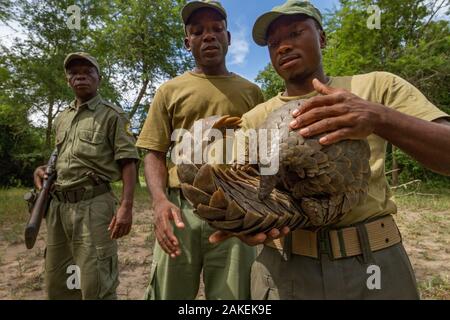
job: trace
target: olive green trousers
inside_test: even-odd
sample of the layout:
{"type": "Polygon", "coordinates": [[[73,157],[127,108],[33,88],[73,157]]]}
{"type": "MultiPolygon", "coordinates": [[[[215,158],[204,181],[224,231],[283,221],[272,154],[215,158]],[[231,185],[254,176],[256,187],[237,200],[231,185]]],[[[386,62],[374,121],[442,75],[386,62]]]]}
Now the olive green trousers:
{"type": "Polygon", "coordinates": [[[236,238],[229,239],[219,244],[210,244],[208,238],[215,230],[195,215],[192,206],[185,200],[180,197],[180,191],[172,188],[169,194],[169,199],[181,209],[185,228],[181,229],[174,227],[174,232],[180,243],[181,255],[173,259],[162,250],[156,240],[150,278],[150,282],[144,299],[159,300],[191,300],[196,298],[199,290],[200,278],[202,271],[206,299],[250,299],[250,270],[256,256],[256,249],[246,245],[236,238]]]}
{"type": "Polygon", "coordinates": [[[360,256],[351,257],[340,259],[330,259],[328,255],[323,255],[318,259],[292,254],[289,260],[284,259],[279,250],[264,245],[252,268],[252,278],[251,283],[252,299],[261,300],[273,300],[277,299],[288,300],[293,299],[304,300],[313,299],[317,300],[328,299],[336,300],[347,299],[419,299],[414,273],[402,243],[371,253],[369,261],[360,256]]]}
{"type": "Polygon", "coordinates": [[[48,298],[61,300],[72,299],[116,299],[116,289],[119,283],[118,274],[117,242],[110,239],[110,233],[107,229],[115,213],[116,199],[111,191],[89,200],[85,200],[75,203],[64,203],[53,199],[50,204],[46,219],[48,234],[45,261],[45,276],[48,298]]]}

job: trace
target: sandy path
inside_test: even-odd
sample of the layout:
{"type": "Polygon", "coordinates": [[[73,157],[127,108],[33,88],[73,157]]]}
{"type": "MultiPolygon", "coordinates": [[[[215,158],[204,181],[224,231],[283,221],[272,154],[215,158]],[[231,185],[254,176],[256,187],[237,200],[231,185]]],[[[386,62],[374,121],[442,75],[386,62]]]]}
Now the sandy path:
{"type": "MultiPolygon", "coordinates": [[[[450,289],[448,288],[450,272],[450,220],[449,213],[430,213],[425,211],[420,213],[416,212],[408,212],[408,214],[399,214],[397,219],[402,233],[406,249],[409,254],[418,279],[421,283],[423,298],[436,297],[442,299],[450,299],[450,289]],[[434,286],[438,286],[439,290],[435,290],[434,286]]],[[[44,225],[35,247],[31,250],[26,249],[23,242],[15,243],[8,242],[4,239],[0,239],[0,299],[45,299],[43,272],[43,256],[45,245],[45,227],[44,225]]],[[[147,286],[152,256],[153,241],[154,241],[151,223],[151,211],[141,205],[136,208],[132,232],[127,238],[120,240],[119,247],[120,277],[121,283],[118,289],[119,299],[141,299],[147,286]]]]}

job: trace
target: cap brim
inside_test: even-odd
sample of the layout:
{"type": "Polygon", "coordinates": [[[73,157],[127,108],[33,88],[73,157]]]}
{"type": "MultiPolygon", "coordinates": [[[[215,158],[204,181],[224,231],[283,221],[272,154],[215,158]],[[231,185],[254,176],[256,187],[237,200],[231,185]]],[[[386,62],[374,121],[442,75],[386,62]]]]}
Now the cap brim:
{"type": "Polygon", "coordinates": [[[202,8],[209,8],[214,10],[218,12],[223,16],[225,20],[227,20],[227,16],[226,12],[222,9],[214,5],[202,2],[197,2],[193,1],[195,2],[190,2],[183,8],[181,13],[182,19],[185,25],[186,25],[188,21],[190,16],[197,10],[201,9],[202,8]]]}
{"type": "Polygon", "coordinates": [[[252,33],[253,39],[255,43],[261,46],[265,46],[267,45],[266,36],[269,26],[278,18],[284,15],[286,15],[285,13],[275,12],[271,11],[273,12],[268,12],[259,17],[255,23],[253,29],[252,33]]]}
{"type": "Polygon", "coordinates": [[[97,64],[88,57],[82,55],[76,54],[71,54],[65,59],[64,64],[64,69],[67,69],[68,64],[73,61],[76,60],[83,60],[87,61],[93,66],[97,69],[98,73],[100,73],[99,66],[98,68],[97,64]]]}
{"type": "Polygon", "coordinates": [[[256,21],[254,25],[252,33],[253,39],[255,43],[261,46],[267,46],[267,33],[269,28],[272,23],[280,17],[283,16],[302,15],[300,14],[307,15],[315,20],[317,20],[308,13],[299,10],[291,13],[272,11],[268,12],[260,16],[256,21]]]}

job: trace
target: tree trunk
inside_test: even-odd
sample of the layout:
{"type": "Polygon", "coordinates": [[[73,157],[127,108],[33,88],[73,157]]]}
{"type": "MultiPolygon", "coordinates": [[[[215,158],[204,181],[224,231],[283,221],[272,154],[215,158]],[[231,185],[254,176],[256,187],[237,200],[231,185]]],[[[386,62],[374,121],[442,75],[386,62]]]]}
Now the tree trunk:
{"type": "Polygon", "coordinates": [[[47,149],[50,149],[51,148],[52,128],[53,121],[54,115],[53,116],[54,102],[52,98],[49,102],[49,107],[46,117],[47,115],[47,123],[46,134],[45,145],[47,149]]]}
{"type": "Polygon", "coordinates": [[[395,156],[395,152],[397,148],[393,144],[392,147],[392,185],[394,186],[398,186],[399,181],[398,180],[398,173],[399,175],[398,169],[398,165],[397,160],[395,156]]]}
{"type": "Polygon", "coordinates": [[[146,75],[143,82],[139,93],[137,98],[136,99],[130,112],[129,113],[129,119],[131,120],[134,116],[144,96],[148,86],[150,80],[149,79],[147,75],[146,75]]]}

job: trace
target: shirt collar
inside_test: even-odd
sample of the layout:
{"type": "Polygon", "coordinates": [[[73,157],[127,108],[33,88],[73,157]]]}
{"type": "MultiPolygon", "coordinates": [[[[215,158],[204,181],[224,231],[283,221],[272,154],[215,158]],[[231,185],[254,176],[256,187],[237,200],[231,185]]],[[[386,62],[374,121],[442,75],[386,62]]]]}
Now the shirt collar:
{"type": "MultiPolygon", "coordinates": [[[[86,107],[92,111],[95,111],[96,107],[101,103],[102,99],[99,93],[97,95],[88,101],[85,102],[79,107],[88,106],[86,107]]],[[[77,110],[76,109],[76,100],[73,100],[70,104],[70,108],[77,110]]]]}

